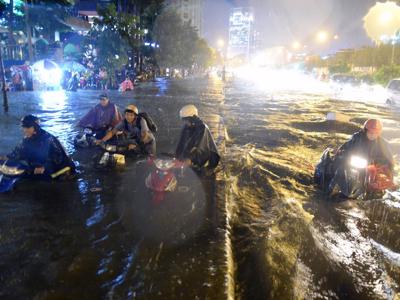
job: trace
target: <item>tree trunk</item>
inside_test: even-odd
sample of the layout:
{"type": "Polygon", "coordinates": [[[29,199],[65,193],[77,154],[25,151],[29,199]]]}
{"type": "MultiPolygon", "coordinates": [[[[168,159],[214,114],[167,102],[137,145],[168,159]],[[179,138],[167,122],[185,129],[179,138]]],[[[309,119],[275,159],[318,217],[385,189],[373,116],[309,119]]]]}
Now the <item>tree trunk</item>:
{"type": "Polygon", "coordinates": [[[31,27],[29,23],[29,11],[28,4],[29,4],[28,0],[26,0],[24,8],[25,10],[25,19],[27,36],[28,42],[28,46],[29,60],[31,64],[32,64],[34,60],[34,56],[32,42],[32,36],[31,27]]]}
{"type": "Polygon", "coordinates": [[[13,29],[12,31],[13,25],[13,19],[14,13],[13,9],[14,5],[14,1],[12,0],[10,0],[9,6],[10,5],[9,9],[8,22],[8,47],[7,49],[8,59],[14,59],[13,53],[13,49],[15,46],[15,41],[13,35],[13,29]]]}
{"type": "Polygon", "coordinates": [[[2,85],[3,99],[3,105],[5,112],[8,112],[8,102],[6,86],[5,78],[3,61],[2,54],[2,47],[0,47],[0,73],[2,85]]]}

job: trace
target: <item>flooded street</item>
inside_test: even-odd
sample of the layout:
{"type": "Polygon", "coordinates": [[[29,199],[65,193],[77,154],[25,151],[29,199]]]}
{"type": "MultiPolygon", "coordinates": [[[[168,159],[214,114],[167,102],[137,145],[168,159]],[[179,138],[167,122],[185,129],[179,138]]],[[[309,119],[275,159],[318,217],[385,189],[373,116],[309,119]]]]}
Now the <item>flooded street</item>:
{"type": "Polygon", "coordinates": [[[175,149],[181,126],[178,116],[179,109],[186,104],[195,104],[213,133],[221,152],[222,162],[215,177],[203,179],[190,170],[184,170],[178,176],[179,189],[158,203],[145,185],[145,178],[152,169],[144,160],[128,160],[125,168],[114,170],[98,170],[93,167],[93,151],[88,149],[77,152],[72,142],[78,131],[77,122],[96,102],[100,91],[21,93],[10,93],[10,112],[0,114],[0,154],[9,153],[22,137],[18,122],[24,114],[33,113],[40,117],[43,128],[58,137],[78,166],[77,181],[58,183],[23,182],[12,193],[0,194],[0,299],[293,299],[400,299],[400,203],[387,199],[383,200],[331,202],[313,185],[313,168],[325,147],[338,147],[370,117],[379,117],[384,123],[384,135],[389,141],[398,161],[400,150],[400,112],[368,103],[332,100],[325,94],[277,90],[272,93],[239,80],[224,83],[216,79],[197,79],[179,81],[160,80],[154,83],[146,83],[127,93],[109,92],[110,99],[122,109],[129,103],[133,103],[153,117],[159,128],[157,139],[157,153],[171,153],[175,149]],[[340,111],[350,117],[350,122],[333,124],[324,121],[329,111],[340,111]]]}

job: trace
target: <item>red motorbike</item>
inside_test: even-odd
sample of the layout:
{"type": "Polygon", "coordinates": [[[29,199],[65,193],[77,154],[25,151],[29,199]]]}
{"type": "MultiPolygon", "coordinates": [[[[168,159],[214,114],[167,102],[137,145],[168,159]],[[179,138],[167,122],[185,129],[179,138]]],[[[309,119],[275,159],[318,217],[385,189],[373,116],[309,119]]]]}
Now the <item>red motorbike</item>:
{"type": "Polygon", "coordinates": [[[176,175],[176,171],[180,169],[182,173],[184,167],[184,163],[174,158],[167,158],[163,159],[159,158],[149,158],[147,162],[155,167],[153,171],[148,175],[145,181],[146,187],[154,192],[153,202],[157,204],[161,202],[164,198],[166,193],[175,191],[177,187],[178,181],[176,175]]]}

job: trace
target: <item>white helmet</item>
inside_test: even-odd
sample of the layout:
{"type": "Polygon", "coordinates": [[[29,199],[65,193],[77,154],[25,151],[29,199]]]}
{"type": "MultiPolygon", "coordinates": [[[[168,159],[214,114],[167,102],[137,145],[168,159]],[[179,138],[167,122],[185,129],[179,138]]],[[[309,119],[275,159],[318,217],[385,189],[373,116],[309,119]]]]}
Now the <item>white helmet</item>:
{"type": "Polygon", "coordinates": [[[197,108],[193,105],[187,105],[183,107],[182,108],[179,113],[180,117],[181,118],[185,118],[189,117],[198,116],[198,112],[197,108]]]}
{"type": "Polygon", "coordinates": [[[138,109],[135,105],[131,104],[127,106],[125,110],[125,111],[129,110],[127,111],[131,111],[134,112],[137,116],[139,113],[138,109]]]}

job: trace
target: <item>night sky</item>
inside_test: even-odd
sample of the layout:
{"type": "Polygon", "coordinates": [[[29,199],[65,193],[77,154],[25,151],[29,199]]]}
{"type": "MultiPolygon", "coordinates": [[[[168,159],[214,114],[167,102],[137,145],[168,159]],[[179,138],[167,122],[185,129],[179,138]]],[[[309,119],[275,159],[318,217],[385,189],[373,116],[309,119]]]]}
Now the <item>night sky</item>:
{"type": "Polygon", "coordinates": [[[370,40],[364,32],[362,18],[375,3],[375,0],[245,0],[241,1],[227,0],[204,0],[204,36],[214,47],[218,38],[228,39],[228,33],[229,13],[231,8],[237,6],[252,6],[255,10],[256,29],[261,33],[262,46],[267,47],[285,45],[291,45],[294,40],[307,45],[316,52],[325,53],[340,49],[361,46],[371,44],[370,40]],[[339,35],[339,39],[322,47],[315,44],[315,33],[322,29],[334,35],[339,35]]]}

